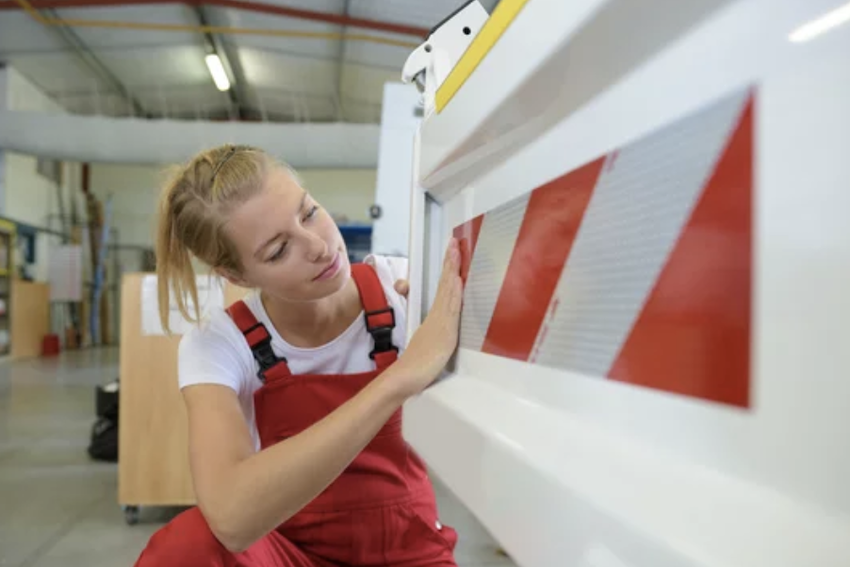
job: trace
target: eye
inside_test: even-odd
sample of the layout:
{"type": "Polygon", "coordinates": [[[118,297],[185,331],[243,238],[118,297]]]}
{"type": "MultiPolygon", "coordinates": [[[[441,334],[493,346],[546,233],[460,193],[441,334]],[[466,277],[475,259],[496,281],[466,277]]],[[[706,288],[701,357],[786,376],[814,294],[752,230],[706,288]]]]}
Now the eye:
{"type": "Polygon", "coordinates": [[[266,260],[269,262],[273,262],[279,260],[282,256],[286,248],[286,243],[284,243],[266,260]]]}
{"type": "Polygon", "coordinates": [[[317,205],[313,205],[305,216],[304,220],[308,220],[315,216],[316,212],[317,212],[319,207],[317,205]]]}

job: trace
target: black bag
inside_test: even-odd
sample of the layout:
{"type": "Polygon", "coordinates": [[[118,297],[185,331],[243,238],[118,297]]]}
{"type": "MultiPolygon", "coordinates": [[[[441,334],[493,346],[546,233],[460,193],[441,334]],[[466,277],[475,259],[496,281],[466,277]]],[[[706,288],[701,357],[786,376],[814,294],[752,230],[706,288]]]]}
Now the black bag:
{"type": "Polygon", "coordinates": [[[95,396],[95,404],[97,419],[92,428],[88,453],[92,459],[110,462],[118,462],[118,423],[119,415],[118,398],[118,380],[104,386],[97,386],[95,396]]]}
{"type": "Polygon", "coordinates": [[[91,435],[91,440],[88,448],[88,452],[91,458],[99,461],[118,462],[118,423],[106,417],[101,417],[93,424],[91,435]]]}

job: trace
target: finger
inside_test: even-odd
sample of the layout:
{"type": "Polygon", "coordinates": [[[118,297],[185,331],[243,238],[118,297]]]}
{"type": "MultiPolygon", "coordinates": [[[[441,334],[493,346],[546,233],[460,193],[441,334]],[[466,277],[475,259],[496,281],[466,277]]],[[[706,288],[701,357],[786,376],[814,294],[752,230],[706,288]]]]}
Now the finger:
{"type": "Polygon", "coordinates": [[[445,294],[445,288],[449,274],[451,273],[452,246],[451,241],[445,252],[439,278],[437,284],[437,290],[435,296],[435,301],[440,301],[441,297],[445,294]]]}
{"type": "Polygon", "coordinates": [[[449,304],[449,310],[451,314],[456,315],[460,313],[462,307],[463,297],[463,283],[461,278],[459,275],[455,275],[451,287],[451,294],[449,304]]]}
{"type": "Polygon", "coordinates": [[[444,258],[444,263],[443,267],[444,271],[447,269],[451,270],[455,263],[459,262],[459,240],[453,237],[449,241],[444,258]]]}
{"type": "Polygon", "coordinates": [[[452,275],[459,273],[459,252],[457,238],[451,238],[448,244],[444,257],[443,265],[433,303],[432,309],[443,310],[449,309],[450,298],[451,292],[450,288],[452,275]]]}
{"type": "Polygon", "coordinates": [[[447,249],[443,269],[441,274],[435,299],[435,303],[439,302],[447,307],[450,300],[452,278],[458,275],[459,272],[460,254],[456,239],[452,239],[447,249]]]}
{"type": "Polygon", "coordinates": [[[395,291],[405,298],[408,296],[409,290],[409,284],[407,280],[402,279],[395,281],[394,287],[395,291]]]}
{"type": "Polygon", "coordinates": [[[443,277],[450,279],[459,273],[460,267],[461,255],[460,244],[454,237],[450,242],[446,255],[446,260],[443,267],[443,277]]]}

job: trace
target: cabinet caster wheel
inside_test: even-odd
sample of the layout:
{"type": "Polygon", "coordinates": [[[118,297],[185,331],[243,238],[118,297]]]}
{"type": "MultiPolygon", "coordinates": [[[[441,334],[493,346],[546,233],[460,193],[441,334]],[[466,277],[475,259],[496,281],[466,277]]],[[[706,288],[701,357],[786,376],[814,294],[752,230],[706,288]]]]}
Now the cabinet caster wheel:
{"type": "Polygon", "coordinates": [[[126,506],[124,508],[125,520],[128,525],[136,525],[139,521],[139,506],[126,506]]]}

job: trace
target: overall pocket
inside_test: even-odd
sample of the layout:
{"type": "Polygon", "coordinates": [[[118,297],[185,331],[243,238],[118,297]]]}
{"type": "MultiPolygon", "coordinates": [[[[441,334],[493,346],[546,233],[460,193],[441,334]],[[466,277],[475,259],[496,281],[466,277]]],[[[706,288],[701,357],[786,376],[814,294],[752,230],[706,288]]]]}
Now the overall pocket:
{"type": "Polygon", "coordinates": [[[434,506],[429,503],[420,503],[416,501],[387,508],[384,525],[384,540],[385,544],[383,560],[388,564],[424,565],[452,561],[454,549],[457,543],[457,533],[451,527],[443,525],[437,518],[434,506]]]}

